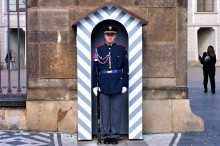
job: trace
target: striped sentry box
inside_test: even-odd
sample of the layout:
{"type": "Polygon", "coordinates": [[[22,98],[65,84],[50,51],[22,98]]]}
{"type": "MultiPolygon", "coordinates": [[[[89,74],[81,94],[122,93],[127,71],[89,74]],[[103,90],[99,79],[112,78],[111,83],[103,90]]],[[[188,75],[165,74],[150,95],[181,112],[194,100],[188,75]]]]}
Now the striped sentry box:
{"type": "Polygon", "coordinates": [[[77,77],[78,109],[78,140],[92,140],[92,113],[91,115],[92,106],[91,99],[92,95],[91,82],[91,35],[92,31],[97,24],[102,21],[107,20],[114,20],[119,22],[125,27],[128,34],[129,40],[128,54],[129,58],[129,104],[129,139],[142,139],[142,25],[143,25],[142,21],[127,13],[113,4],[108,4],[99,9],[78,22],[77,25],[77,77]]]}

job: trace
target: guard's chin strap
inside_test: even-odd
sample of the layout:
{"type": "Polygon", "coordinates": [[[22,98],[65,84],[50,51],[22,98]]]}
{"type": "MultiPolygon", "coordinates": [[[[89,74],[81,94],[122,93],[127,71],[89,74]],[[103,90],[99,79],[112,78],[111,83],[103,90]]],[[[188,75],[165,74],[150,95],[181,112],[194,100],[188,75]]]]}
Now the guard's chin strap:
{"type": "Polygon", "coordinates": [[[110,44],[106,42],[107,46],[111,46],[116,42],[114,42],[110,44]]]}

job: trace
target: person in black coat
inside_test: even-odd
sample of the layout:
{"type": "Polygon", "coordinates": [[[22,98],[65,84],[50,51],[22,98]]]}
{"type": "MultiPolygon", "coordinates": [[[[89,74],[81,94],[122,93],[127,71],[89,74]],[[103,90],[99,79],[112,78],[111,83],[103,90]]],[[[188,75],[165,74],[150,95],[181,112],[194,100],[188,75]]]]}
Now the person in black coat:
{"type": "Polygon", "coordinates": [[[207,93],[208,89],[207,86],[208,82],[208,78],[209,76],[211,86],[211,90],[212,94],[215,94],[215,70],[216,58],[215,51],[213,46],[208,46],[207,52],[204,52],[202,56],[203,57],[199,56],[200,62],[202,65],[203,63],[203,71],[204,79],[203,83],[204,87],[204,93],[207,93]]]}
{"type": "Polygon", "coordinates": [[[123,93],[127,92],[128,84],[128,65],[127,50],[125,46],[115,42],[117,30],[118,29],[112,26],[109,26],[104,29],[104,37],[107,42],[96,47],[93,57],[92,82],[93,93],[97,96],[98,89],[100,91],[101,109],[102,124],[104,136],[104,144],[118,144],[118,139],[120,134],[121,116],[122,109],[123,93]]]}

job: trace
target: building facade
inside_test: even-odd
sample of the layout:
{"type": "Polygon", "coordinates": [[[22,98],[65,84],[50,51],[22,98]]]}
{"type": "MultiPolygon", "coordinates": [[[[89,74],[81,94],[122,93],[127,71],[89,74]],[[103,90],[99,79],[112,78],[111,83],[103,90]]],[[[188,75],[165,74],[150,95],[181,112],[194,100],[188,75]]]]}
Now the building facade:
{"type": "MultiPolygon", "coordinates": [[[[36,131],[49,131],[72,132],[77,133],[79,128],[87,130],[91,127],[91,117],[89,114],[95,115],[95,111],[90,109],[90,104],[94,99],[90,97],[92,93],[89,87],[91,80],[90,60],[92,55],[90,50],[92,50],[90,40],[91,34],[100,23],[105,23],[110,20],[114,24],[122,25],[128,35],[129,53],[131,58],[135,56],[137,59],[128,60],[130,64],[137,63],[134,65],[130,65],[131,76],[129,90],[133,92],[129,97],[141,97],[136,100],[132,100],[128,101],[132,108],[130,115],[136,115],[135,111],[144,115],[139,119],[134,119],[133,124],[141,127],[141,133],[180,132],[183,131],[200,131],[204,130],[204,123],[202,119],[191,112],[189,102],[187,82],[187,0],[145,0],[141,1],[137,0],[128,1],[122,0],[61,0],[28,0],[28,48],[27,93],[26,106],[22,109],[1,109],[0,126],[1,129],[20,129],[36,131]],[[150,23],[147,25],[133,25],[140,22],[135,19],[146,20],[150,23]],[[82,113],[87,116],[78,117],[82,113]],[[133,89],[137,87],[139,92],[133,89]],[[87,92],[90,96],[85,96],[87,92]],[[140,102],[143,106],[138,106],[140,102]],[[79,105],[84,108],[79,109],[79,105]],[[80,96],[85,98],[81,100],[80,96]],[[141,124],[135,123],[141,121],[141,124]],[[138,31],[134,30],[138,27],[138,31]],[[90,123],[89,127],[86,123],[90,123]]],[[[94,36],[91,40],[97,39],[94,36]]]]}
{"type": "MultiPolygon", "coordinates": [[[[188,3],[188,61],[189,65],[199,65],[198,56],[199,54],[203,54],[204,51],[207,51],[207,47],[210,45],[214,46],[216,52],[217,60],[219,60],[220,54],[220,1],[218,0],[189,0],[188,3]]],[[[217,61],[217,65],[220,65],[220,61],[217,61]]]]}

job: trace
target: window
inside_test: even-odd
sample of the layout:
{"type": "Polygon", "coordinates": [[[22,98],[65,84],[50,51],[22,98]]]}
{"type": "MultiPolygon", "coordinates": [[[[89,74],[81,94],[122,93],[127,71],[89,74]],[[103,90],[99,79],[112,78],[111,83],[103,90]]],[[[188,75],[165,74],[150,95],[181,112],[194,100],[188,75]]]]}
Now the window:
{"type": "Polygon", "coordinates": [[[214,6],[213,8],[214,4],[213,0],[198,0],[197,3],[197,11],[200,12],[213,12],[214,10],[214,6]]]}
{"type": "Polygon", "coordinates": [[[14,10],[14,12],[19,10],[20,11],[25,11],[25,1],[27,0],[10,0],[9,3],[9,10],[13,12],[14,10]]]}
{"type": "Polygon", "coordinates": [[[7,28],[6,31],[7,34],[4,35],[2,39],[7,41],[2,42],[5,47],[6,45],[5,49],[1,49],[2,53],[1,55],[4,55],[1,63],[0,76],[0,109],[5,108],[11,108],[13,107],[18,108],[22,107],[22,108],[26,106],[27,94],[27,80],[26,59],[27,43],[26,39],[27,33],[27,31],[23,31],[23,29],[22,28],[27,28],[26,25],[23,25],[21,29],[15,28],[11,28],[11,24],[7,22],[11,22],[11,21],[16,23],[19,20],[21,24],[26,24],[25,23],[26,20],[13,18],[14,17],[26,16],[27,14],[24,10],[25,10],[26,6],[25,5],[27,0],[0,0],[3,1],[2,6],[8,12],[9,7],[9,11],[13,14],[9,13],[8,14],[8,19],[6,23],[7,24],[8,25],[3,27],[7,28]],[[13,50],[14,62],[10,59],[12,59],[12,52],[9,50],[13,50]],[[19,12],[20,11],[24,11],[24,13],[20,14],[15,12],[19,12]],[[9,16],[13,16],[11,20],[9,16]],[[10,54],[8,53],[11,52],[10,54]]]}

